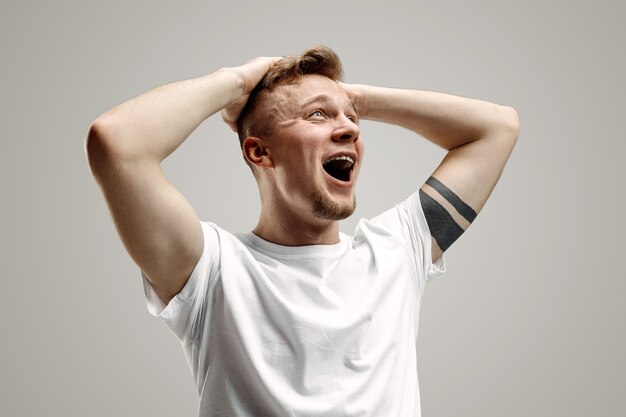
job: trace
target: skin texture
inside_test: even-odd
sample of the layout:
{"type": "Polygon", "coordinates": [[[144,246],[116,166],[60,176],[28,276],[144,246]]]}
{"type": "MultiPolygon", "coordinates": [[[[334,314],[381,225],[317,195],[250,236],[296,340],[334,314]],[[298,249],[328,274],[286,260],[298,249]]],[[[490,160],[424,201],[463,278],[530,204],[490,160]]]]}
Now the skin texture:
{"type": "Polygon", "coordinates": [[[343,89],[335,82],[320,75],[306,75],[298,83],[279,86],[262,101],[265,110],[278,121],[271,135],[265,138],[248,137],[243,144],[244,157],[255,167],[262,198],[261,216],[253,232],[269,241],[283,245],[330,244],[338,242],[338,221],[352,214],[356,205],[354,191],[363,154],[363,148],[356,110],[343,89]],[[329,175],[322,165],[330,156],[349,155],[356,161],[349,182],[340,182],[329,175]]]}
{"type": "Polygon", "coordinates": [[[252,89],[279,58],[257,58],[239,67],[222,69],[202,77],[177,82],[158,87],[113,108],[97,118],[89,127],[85,143],[85,149],[90,169],[103,194],[120,237],[128,253],[144,273],[163,302],[167,303],[181,290],[202,253],[203,235],[197,214],[182,194],[169,183],[161,169],[160,163],[178,147],[199,124],[212,115],[223,110],[223,116],[237,115],[252,89]]]}
{"type": "MultiPolygon", "coordinates": [[[[254,233],[269,241],[285,245],[333,244],[339,241],[338,220],[352,213],[355,203],[354,189],[363,157],[358,119],[368,119],[404,127],[449,151],[432,176],[478,214],[495,186],[519,135],[519,121],[514,109],[492,103],[434,92],[337,83],[318,75],[307,75],[295,84],[277,86],[263,105],[279,120],[272,134],[265,137],[247,137],[242,144],[242,153],[254,169],[261,195],[261,213],[254,233]],[[356,162],[349,181],[341,182],[330,177],[321,166],[324,161],[335,155],[350,155],[356,162]]],[[[88,131],[85,147],[90,168],[103,194],[118,232],[129,254],[144,273],[163,302],[168,303],[183,287],[202,252],[203,236],[198,217],[186,199],[167,181],[160,167],[161,162],[179,146],[200,123],[220,110],[225,122],[233,129],[251,91],[279,58],[257,58],[239,67],[222,69],[202,77],[169,84],[147,92],[108,111],[94,121],[88,131]]],[[[420,189],[439,204],[456,224],[464,231],[470,223],[434,188],[425,183],[420,189]]],[[[432,239],[432,260],[439,258],[444,250],[432,239]]],[[[431,228],[447,227],[431,221],[429,211],[424,211],[431,228]]],[[[442,230],[430,230],[433,236],[441,234],[442,230]]]]}

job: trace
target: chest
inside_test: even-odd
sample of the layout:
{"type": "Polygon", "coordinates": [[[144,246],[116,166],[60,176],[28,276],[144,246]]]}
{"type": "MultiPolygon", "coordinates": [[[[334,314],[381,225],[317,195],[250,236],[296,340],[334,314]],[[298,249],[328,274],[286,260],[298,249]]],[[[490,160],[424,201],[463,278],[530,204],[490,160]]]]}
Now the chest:
{"type": "Polygon", "coordinates": [[[389,238],[352,247],[339,257],[297,257],[277,260],[257,253],[241,252],[236,262],[221,262],[220,293],[223,300],[219,305],[222,324],[251,345],[271,347],[268,351],[280,360],[290,357],[336,356],[337,362],[361,358],[369,352],[383,350],[407,337],[412,338],[418,309],[418,297],[415,289],[416,271],[411,255],[401,243],[389,238]]]}

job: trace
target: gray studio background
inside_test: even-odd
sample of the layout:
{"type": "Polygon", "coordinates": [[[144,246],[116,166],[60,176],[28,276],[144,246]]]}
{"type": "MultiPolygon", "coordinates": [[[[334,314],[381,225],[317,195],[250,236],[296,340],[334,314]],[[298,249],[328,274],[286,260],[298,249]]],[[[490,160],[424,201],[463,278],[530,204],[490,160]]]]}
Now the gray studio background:
{"type": "MultiPolygon", "coordinates": [[[[625,416],[626,412],[624,221],[625,136],[624,131],[626,7],[622,1],[384,1],[185,2],[163,1],[27,1],[2,3],[0,13],[0,182],[2,187],[0,289],[0,416],[195,416],[198,397],[181,349],[172,332],[146,312],[139,273],[120,243],[99,190],[90,175],[83,152],[83,134],[92,120],[110,107],[166,82],[199,76],[224,66],[235,66],[255,56],[293,54],[316,42],[332,46],[343,58],[347,82],[435,90],[511,105],[517,109],[523,126],[517,146],[490,200],[467,234],[447,252],[448,274],[428,284],[423,304],[419,343],[419,372],[424,416],[625,416]]],[[[241,159],[235,137],[217,117],[206,121],[164,165],[167,176],[193,204],[200,216],[233,231],[249,231],[257,221],[258,195],[251,175],[241,159]]],[[[348,233],[359,217],[371,217],[406,197],[426,179],[444,155],[440,149],[403,129],[363,122],[362,133],[366,143],[366,159],[358,188],[359,211],[341,227],[348,233]]]]}

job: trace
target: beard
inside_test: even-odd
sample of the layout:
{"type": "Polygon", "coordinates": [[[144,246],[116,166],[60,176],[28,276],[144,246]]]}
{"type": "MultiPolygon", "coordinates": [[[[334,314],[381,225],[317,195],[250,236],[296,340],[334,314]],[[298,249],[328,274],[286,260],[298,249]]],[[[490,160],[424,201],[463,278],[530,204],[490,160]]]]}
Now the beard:
{"type": "Polygon", "coordinates": [[[314,205],[313,208],[315,216],[321,219],[328,220],[341,220],[350,216],[356,210],[356,197],[353,196],[351,204],[340,204],[332,200],[329,195],[318,189],[313,192],[312,195],[314,205]]]}

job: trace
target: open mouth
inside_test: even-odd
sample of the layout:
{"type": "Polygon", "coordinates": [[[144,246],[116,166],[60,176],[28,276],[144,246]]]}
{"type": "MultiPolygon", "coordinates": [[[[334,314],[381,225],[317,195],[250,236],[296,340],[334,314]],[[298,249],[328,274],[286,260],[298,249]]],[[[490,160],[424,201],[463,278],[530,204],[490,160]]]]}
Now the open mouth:
{"type": "Polygon", "coordinates": [[[354,161],[352,157],[345,155],[334,157],[324,162],[323,165],[324,170],[331,176],[336,179],[340,181],[346,182],[350,181],[350,174],[354,167],[354,161]]]}

